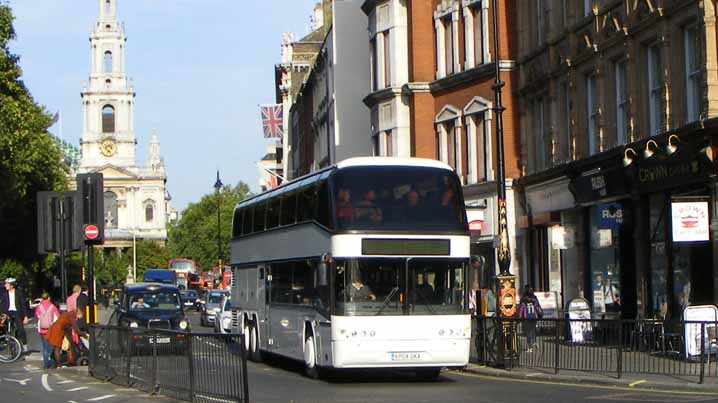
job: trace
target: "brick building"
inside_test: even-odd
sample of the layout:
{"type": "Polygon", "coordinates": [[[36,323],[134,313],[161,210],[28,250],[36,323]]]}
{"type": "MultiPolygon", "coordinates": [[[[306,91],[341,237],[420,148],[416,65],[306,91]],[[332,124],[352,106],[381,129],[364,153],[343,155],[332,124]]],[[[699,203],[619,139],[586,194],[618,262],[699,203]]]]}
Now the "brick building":
{"type": "MultiPolygon", "coordinates": [[[[489,264],[487,277],[495,272],[494,236],[497,232],[496,213],[496,194],[493,113],[493,89],[495,53],[493,49],[493,30],[491,24],[491,0],[385,0],[365,0],[361,7],[368,16],[371,81],[371,92],[363,99],[371,112],[374,155],[422,157],[441,160],[455,168],[461,179],[472,228],[472,254],[483,255],[489,264]]],[[[515,22],[516,1],[500,0],[498,11],[501,78],[507,83],[504,92],[504,129],[509,225],[514,246],[514,208],[512,180],[520,174],[518,156],[520,150],[515,110],[510,94],[517,75],[512,57],[516,48],[515,22]]]]}
{"type": "Polygon", "coordinates": [[[718,124],[718,62],[716,56],[716,0],[535,0],[517,10],[519,33],[518,60],[520,76],[515,91],[521,130],[521,167],[524,176],[514,183],[520,194],[519,245],[523,254],[521,276],[536,284],[538,289],[556,292],[563,307],[573,297],[587,298],[596,316],[634,318],[638,316],[679,317],[687,304],[716,303],[718,281],[718,221],[718,197],[715,165],[712,160],[718,124]]]}

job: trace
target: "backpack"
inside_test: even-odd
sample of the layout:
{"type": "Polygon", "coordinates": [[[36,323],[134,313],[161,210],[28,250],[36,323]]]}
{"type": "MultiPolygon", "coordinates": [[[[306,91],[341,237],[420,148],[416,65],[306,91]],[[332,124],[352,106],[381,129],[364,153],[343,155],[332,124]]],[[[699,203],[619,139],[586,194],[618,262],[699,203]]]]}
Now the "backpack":
{"type": "Polygon", "coordinates": [[[48,329],[52,326],[53,322],[53,309],[52,304],[43,311],[41,307],[41,310],[39,318],[38,325],[40,329],[48,329]]]}

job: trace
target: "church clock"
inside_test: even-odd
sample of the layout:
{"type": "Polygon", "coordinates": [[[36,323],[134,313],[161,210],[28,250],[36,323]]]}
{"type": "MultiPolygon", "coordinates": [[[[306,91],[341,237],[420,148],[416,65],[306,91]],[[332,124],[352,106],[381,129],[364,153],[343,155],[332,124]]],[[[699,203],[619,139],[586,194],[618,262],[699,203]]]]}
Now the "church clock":
{"type": "Polygon", "coordinates": [[[101,142],[101,153],[106,157],[111,157],[115,154],[116,150],[116,146],[114,142],[110,139],[107,139],[101,142]]]}

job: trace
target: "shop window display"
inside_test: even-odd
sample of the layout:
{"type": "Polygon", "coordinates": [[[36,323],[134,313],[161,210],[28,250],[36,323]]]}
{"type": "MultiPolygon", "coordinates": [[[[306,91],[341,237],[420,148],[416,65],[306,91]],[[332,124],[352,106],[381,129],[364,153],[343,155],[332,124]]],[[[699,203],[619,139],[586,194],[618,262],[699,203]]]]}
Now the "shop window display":
{"type": "Polygon", "coordinates": [[[653,316],[659,319],[665,319],[668,313],[667,283],[668,275],[668,269],[666,251],[666,221],[668,217],[667,203],[663,194],[651,195],[649,200],[650,206],[649,212],[650,230],[649,238],[650,248],[650,277],[651,299],[651,308],[653,316]]]}
{"type": "Polygon", "coordinates": [[[590,211],[590,233],[591,249],[590,254],[591,298],[594,313],[617,312],[621,311],[621,286],[620,233],[623,223],[623,206],[619,203],[610,203],[592,207],[590,211]]]}

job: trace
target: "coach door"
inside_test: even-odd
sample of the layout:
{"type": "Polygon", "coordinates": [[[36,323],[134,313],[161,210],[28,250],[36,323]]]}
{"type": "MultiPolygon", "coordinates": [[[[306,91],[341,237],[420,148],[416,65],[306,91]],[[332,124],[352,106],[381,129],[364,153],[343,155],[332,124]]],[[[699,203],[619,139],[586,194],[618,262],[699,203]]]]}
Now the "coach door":
{"type": "Polygon", "coordinates": [[[267,265],[258,265],[256,276],[254,276],[255,282],[255,290],[254,297],[256,302],[259,328],[261,334],[260,341],[260,347],[265,350],[270,348],[268,341],[271,337],[271,332],[269,324],[269,299],[271,283],[270,281],[269,266],[267,265]]]}

